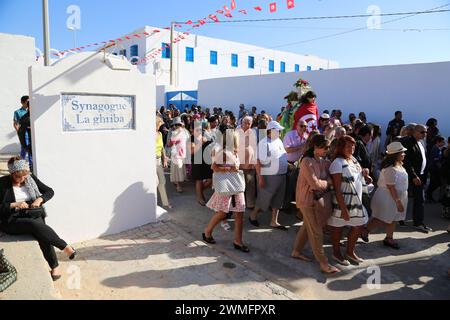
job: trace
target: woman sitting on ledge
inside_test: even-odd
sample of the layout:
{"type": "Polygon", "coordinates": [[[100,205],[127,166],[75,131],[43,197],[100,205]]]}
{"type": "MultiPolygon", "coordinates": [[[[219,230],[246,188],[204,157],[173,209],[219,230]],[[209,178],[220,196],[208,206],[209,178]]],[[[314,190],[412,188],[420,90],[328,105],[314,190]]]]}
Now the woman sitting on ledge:
{"type": "Polygon", "coordinates": [[[18,157],[9,159],[8,168],[10,175],[0,178],[0,197],[1,201],[0,212],[0,230],[10,235],[31,235],[38,241],[43,254],[51,269],[51,277],[55,281],[61,278],[58,261],[54,248],[55,247],[65,252],[72,261],[75,257],[77,252],[56,234],[54,230],[45,224],[45,211],[42,205],[50,200],[54,195],[54,191],[37,179],[34,175],[30,175],[30,170],[27,162],[18,157]]]}

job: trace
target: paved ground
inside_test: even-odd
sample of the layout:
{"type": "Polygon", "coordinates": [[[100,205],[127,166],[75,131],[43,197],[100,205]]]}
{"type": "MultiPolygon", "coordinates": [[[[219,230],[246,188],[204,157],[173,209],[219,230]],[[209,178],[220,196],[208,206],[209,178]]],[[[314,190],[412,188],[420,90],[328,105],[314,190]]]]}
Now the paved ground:
{"type": "Polygon", "coordinates": [[[70,262],[61,255],[61,264],[65,277],[55,285],[61,299],[100,300],[104,299],[163,300],[178,300],[182,299],[205,300],[217,299],[224,300],[234,299],[257,300],[299,299],[294,294],[217,251],[211,249],[202,242],[197,241],[169,221],[164,223],[146,226],[120,234],[82,243],[76,246],[80,253],[76,262],[70,262]]]}
{"type": "MultiPolygon", "coordinates": [[[[426,220],[435,232],[425,235],[409,227],[398,229],[397,237],[402,250],[396,251],[383,247],[382,242],[384,238],[383,233],[372,235],[370,244],[360,243],[357,248],[358,254],[366,260],[361,266],[344,267],[344,272],[337,277],[327,278],[319,272],[318,264],[303,262],[289,258],[295,236],[300,224],[294,214],[281,214],[280,219],[281,223],[291,226],[290,230],[286,232],[263,227],[256,230],[245,220],[245,241],[252,251],[247,257],[234,253],[231,245],[234,233],[224,231],[219,225],[214,235],[218,243],[214,249],[231,255],[248,267],[291,291],[302,299],[450,299],[450,279],[447,275],[447,271],[450,267],[450,235],[446,231],[450,221],[441,218],[440,205],[426,205],[426,220]],[[380,288],[374,289],[367,286],[368,281],[372,284],[370,276],[375,275],[374,266],[379,266],[381,284],[380,288]]],[[[172,186],[168,185],[169,192],[172,203],[175,207],[170,214],[182,228],[199,239],[202,232],[212,214],[210,210],[199,206],[196,202],[192,186],[188,185],[186,192],[180,195],[175,193],[172,186]]],[[[264,227],[269,224],[270,216],[268,212],[260,216],[260,221],[264,227]]],[[[330,254],[330,244],[325,251],[330,254]]]]}
{"type": "MultiPolygon", "coordinates": [[[[359,244],[357,250],[360,256],[367,261],[360,266],[347,267],[339,276],[327,278],[320,273],[316,263],[307,263],[289,258],[293,242],[300,223],[293,214],[281,214],[279,221],[292,227],[286,232],[264,228],[255,229],[245,222],[245,241],[251,250],[250,255],[238,252],[232,248],[233,233],[225,231],[219,226],[214,235],[219,244],[210,247],[199,241],[204,228],[212,215],[211,211],[196,204],[193,185],[187,183],[184,194],[176,194],[169,183],[168,188],[170,200],[175,208],[170,213],[171,221],[147,226],[120,234],[77,244],[80,253],[76,262],[70,262],[61,254],[60,258],[64,276],[56,285],[57,297],[65,299],[160,299],[192,299],[196,300],[215,299],[424,299],[450,299],[450,278],[446,275],[450,265],[450,236],[446,231],[449,221],[441,218],[439,205],[426,205],[426,221],[436,231],[425,236],[408,227],[398,230],[397,236],[402,250],[396,251],[383,247],[381,242],[384,237],[381,233],[371,236],[371,244],[359,244]],[[380,288],[369,288],[367,284],[376,274],[379,269],[380,288]]],[[[259,218],[263,226],[269,224],[269,212],[259,218]]],[[[330,247],[328,243],[325,251],[330,252],[330,247]]]]}

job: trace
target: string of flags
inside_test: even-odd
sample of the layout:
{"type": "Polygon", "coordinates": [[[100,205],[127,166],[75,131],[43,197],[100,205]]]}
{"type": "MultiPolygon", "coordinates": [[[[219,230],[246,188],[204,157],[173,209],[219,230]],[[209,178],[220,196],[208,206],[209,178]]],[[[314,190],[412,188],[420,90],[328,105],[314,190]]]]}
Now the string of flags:
{"type": "MultiPolygon", "coordinates": [[[[185,39],[190,33],[193,30],[209,23],[220,23],[222,18],[233,19],[238,14],[243,15],[247,15],[251,12],[263,12],[264,8],[260,5],[245,9],[238,9],[238,0],[231,0],[230,5],[225,5],[220,9],[199,20],[188,20],[183,23],[177,23],[173,26],[178,29],[189,28],[177,36],[171,43],[175,44],[185,39]]],[[[62,57],[68,53],[77,53],[89,48],[101,46],[108,47],[112,47],[137,38],[138,39],[151,37],[161,32],[160,29],[155,29],[150,32],[145,32],[133,34],[118,38],[106,41],[98,42],[58,52],[53,55],[62,57]]],[[[280,0],[269,3],[268,10],[271,14],[277,12],[279,8],[278,3],[282,1],[285,2],[287,9],[291,9],[295,8],[295,0],[280,0]]],[[[136,62],[135,64],[141,64],[155,58],[165,49],[170,49],[170,45],[165,45],[165,46],[151,52],[142,59],[136,62]]],[[[162,30],[171,30],[171,27],[165,27],[162,30]]]]}

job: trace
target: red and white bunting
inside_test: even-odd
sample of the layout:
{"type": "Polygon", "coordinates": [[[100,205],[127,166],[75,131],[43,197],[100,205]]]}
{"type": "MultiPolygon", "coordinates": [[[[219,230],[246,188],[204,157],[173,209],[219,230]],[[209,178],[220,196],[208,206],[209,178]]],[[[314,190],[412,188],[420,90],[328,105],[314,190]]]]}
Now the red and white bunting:
{"type": "Polygon", "coordinates": [[[212,14],[208,16],[210,17],[209,18],[215,22],[217,22],[215,23],[219,22],[219,20],[217,16],[212,14]]]}
{"type": "Polygon", "coordinates": [[[271,13],[273,13],[277,11],[277,4],[275,1],[273,4],[272,2],[269,6],[269,9],[271,13]]]}
{"type": "Polygon", "coordinates": [[[237,0],[232,0],[231,5],[231,10],[235,10],[237,8],[236,1],[237,0]]]}
{"type": "Polygon", "coordinates": [[[295,6],[295,0],[287,0],[287,8],[289,9],[293,9],[295,6]]]}
{"type": "Polygon", "coordinates": [[[238,11],[241,13],[247,15],[247,11],[243,9],[238,11]]]}
{"type": "Polygon", "coordinates": [[[258,6],[257,6],[253,8],[257,11],[262,11],[262,7],[258,6]]]}

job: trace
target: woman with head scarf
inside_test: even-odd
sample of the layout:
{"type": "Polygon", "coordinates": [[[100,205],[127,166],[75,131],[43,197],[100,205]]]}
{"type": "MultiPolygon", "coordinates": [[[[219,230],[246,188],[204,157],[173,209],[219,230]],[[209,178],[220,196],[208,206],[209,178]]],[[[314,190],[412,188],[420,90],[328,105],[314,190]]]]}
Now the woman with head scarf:
{"type": "Polygon", "coordinates": [[[65,252],[72,261],[78,253],[56,234],[54,230],[45,223],[46,212],[42,205],[52,199],[54,195],[54,191],[31,174],[27,161],[23,160],[20,157],[12,158],[8,162],[8,170],[10,175],[0,178],[0,199],[2,199],[0,210],[0,229],[7,234],[12,235],[31,235],[38,241],[44,256],[51,269],[51,277],[55,281],[61,278],[58,260],[54,248],[55,247],[65,252]]]}

